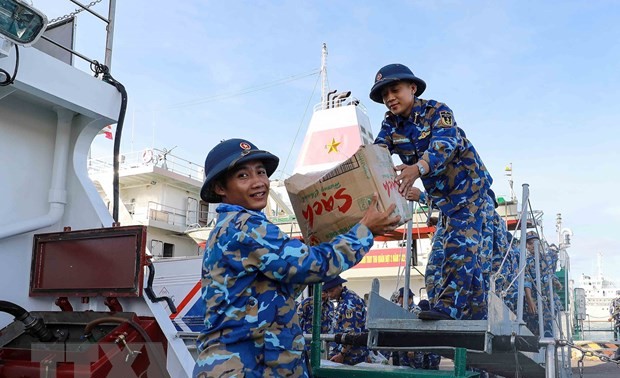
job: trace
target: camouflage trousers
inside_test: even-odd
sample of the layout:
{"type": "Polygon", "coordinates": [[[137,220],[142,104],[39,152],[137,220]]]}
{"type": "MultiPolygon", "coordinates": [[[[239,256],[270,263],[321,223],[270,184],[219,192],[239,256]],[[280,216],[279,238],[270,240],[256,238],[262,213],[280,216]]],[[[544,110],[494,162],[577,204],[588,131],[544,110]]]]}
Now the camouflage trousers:
{"type": "Polygon", "coordinates": [[[435,303],[439,292],[441,288],[442,279],[442,272],[441,268],[445,257],[443,249],[443,226],[440,222],[436,227],[436,231],[432,240],[432,247],[428,259],[425,272],[425,286],[429,302],[432,307],[435,303]]]}
{"type": "MultiPolygon", "coordinates": [[[[543,298],[542,308],[543,322],[543,337],[553,337],[553,320],[550,307],[550,303],[546,303],[547,299],[543,298]]],[[[526,312],[523,316],[526,323],[527,328],[536,336],[540,336],[539,322],[538,313],[533,314],[526,312]]],[[[533,302],[537,303],[537,299],[535,297],[533,302]]]]}
{"type": "Polygon", "coordinates": [[[448,314],[455,319],[470,319],[474,320],[487,319],[486,290],[479,259],[479,255],[482,245],[482,231],[484,219],[483,206],[486,201],[484,198],[480,198],[447,217],[443,238],[443,248],[445,256],[442,266],[442,280],[436,303],[432,307],[438,311],[448,314]]]}
{"type": "MultiPolygon", "coordinates": [[[[510,263],[507,258],[503,266],[502,264],[508,248],[508,244],[506,236],[507,230],[504,221],[496,211],[492,200],[489,198],[485,204],[483,204],[484,210],[483,212],[484,216],[482,232],[482,247],[479,256],[480,263],[486,288],[490,291],[491,287],[490,282],[492,275],[503,270],[508,267],[510,263]]],[[[504,274],[500,274],[495,282],[495,292],[499,294],[505,283],[504,274]]]]}
{"type": "Polygon", "coordinates": [[[308,377],[308,370],[303,358],[302,351],[276,350],[266,350],[262,345],[258,345],[252,341],[233,344],[216,344],[209,346],[200,354],[193,371],[193,378],[228,377],[308,377]]]}

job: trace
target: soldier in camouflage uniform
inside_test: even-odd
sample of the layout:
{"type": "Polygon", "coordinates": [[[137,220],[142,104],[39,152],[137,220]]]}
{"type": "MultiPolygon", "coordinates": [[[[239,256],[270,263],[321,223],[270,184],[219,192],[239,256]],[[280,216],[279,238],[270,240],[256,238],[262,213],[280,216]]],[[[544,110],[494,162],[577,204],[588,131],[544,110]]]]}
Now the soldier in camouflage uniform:
{"type": "Polygon", "coordinates": [[[540,238],[536,232],[530,230],[526,237],[526,246],[528,253],[526,260],[525,286],[526,308],[527,312],[523,315],[528,327],[535,335],[539,335],[538,311],[542,311],[543,317],[543,323],[544,337],[553,337],[552,329],[551,304],[548,293],[549,265],[543,253],[540,244],[540,238]],[[541,289],[542,293],[538,293],[536,281],[537,277],[535,255],[535,244],[539,242],[539,269],[541,276],[541,289]],[[539,295],[542,295],[542,309],[537,309],[537,300],[539,295]]]}
{"type": "Polygon", "coordinates": [[[492,183],[492,178],[472,144],[455,122],[451,109],[443,103],[419,98],[426,86],[425,82],[418,78],[404,65],[392,64],[379,69],[369,96],[373,101],[384,104],[389,108],[375,142],[386,145],[393,154],[398,154],[404,164],[396,167],[400,173],[397,178],[400,182],[399,190],[404,196],[419,177],[429,196],[445,218],[445,227],[442,240],[445,256],[442,268],[442,280],[440,292],[432,310],[420,312],[420,318],[426,320],[449,319],[483,319],[486,315],[486,293],[479,258],[482,241],[482,233],[485,207],[488,200],[487,191],[492,183]]]}
{"type": "MultiPolygon", "coordinates": [[[[507,231],[505,222],[496,210],[498,204],[494,193],[490,188],[487,192],[488,200],[486,204],[484,225],[483,230],[483,244],[482,253],[480,254],[482,270],[485,286],[489,290],[491,290],[491,277],[498,272],[507,251],[507,242],[506,235],[507,231]]],[[[504,284],[500,276],[499,281],[496,281],[495,290],[496,295],[500,293],[500,287],[504,284]]]]}
{"type": "Polygon", "coordinates": [[[507,255],[506,260],[501,267],[499,276],[496,282],[496,288],[498,292],[503,299],[505,304],[515,315],[517,311],[518,291],[518,283],[516,279],[519,269],[519,243],[517,239],[512,236],[509,232],[506,232],[507,248],[507,255]]]}
{"type": "MultiPolygon", "coordinates": [[[[325,283],[323,289],[327,294],[330,299],[337,302],[332,318],[332,325],[330,333],[334,334],[341,333],[361,333],[366,331],[365,327],[366,317],[366,305],[363,299],[354,292],[342,285],[346,280],[339,276],[334,279],[325,283]]],[[[328,355],[331,361],[352,365],[365,362],[368,355],[368,349],[365,347],[337,344],[333,343],[328,355]]]]}
{"type": "MultiPolygon", "coordinates": [[[[301,328],[304,333],[308,334],[312,334],[313,310],[313,297],[308,297],[303,299],[298,306],[298,314],[301,328]]],[[[329,299],[325,291],[321,291],[321,334],[329,333],[332,322],[331,315],[334,310],[334,306],[329,299]]]]}
{"type": "MultiPolygon", "coordinates": [[[[442,265],[444,260],[443,245],[443,238],[444,220],[440,213],[439,218],[429,218],[427,222],[428,226],[435,225],[435,232],[432,237],[431,242],[431,250],[428,256],[425,273],[425,287],[427,294],[428,300],[432,306],[435,302],[442,285],[442,265]]],[[[426,192],[422,192],[418,187],[413,187],[406,193],[406,199],[417,202],[424,206],[433,207],[432,202],[426,192]]]]}
{"type": "Polygon", "coordinates": [[[559,249],[555,244],[551,244],[547,250],[546,258],[549,264],[551,278],[553,279],[554,299],[556,315],[557,314],[564,309],[563,308],[558,292],[562,290],[563,286],[559,279],[556,275],[557,270],[557,266],[559,258],[559,249]]]}
{"type": "Polygon", "coordinates": [[[197,340],[198,356],[193,373],[193,377],[308,377],[308,369],[302,358],[305,343],[296,310],[295,299],[307,284],[328,280],[358,263],[373,245],[373,236],[395,228],[400,218],[390,216],[395,206],[391,206],[384,212],[378,211],[376,194],[365,216],[347,233],[337,236],[330,242],[311,247],[289,237],[267,219],[262,211],[267,205],[269,189],[269,177],[278,165],[278,158],[243,139],[231,139],[218,144],[207,156],[205,164],[205,181],[201,190],[201,198],[208,203],[218,203],[216,224],[206,243],[202,267],[202,299],[206,308],[205,325],[197,340]]]}
{"type": "MultiPolygon", "coordinates": [[[[299,305],[297,310],[301,329],[304,334],[312,334],[313,316],[313,297],[307,297],[299,305]]],[[[321,295],[321,329],[320,333],[325,334],[329,333],[332,323],[332,314],[334,310],[334,306],[329,299],[326,292],[322,290],[321,295]]],[[[306,351],[310,351],[310,344],[306,343],[306,351]]]]}

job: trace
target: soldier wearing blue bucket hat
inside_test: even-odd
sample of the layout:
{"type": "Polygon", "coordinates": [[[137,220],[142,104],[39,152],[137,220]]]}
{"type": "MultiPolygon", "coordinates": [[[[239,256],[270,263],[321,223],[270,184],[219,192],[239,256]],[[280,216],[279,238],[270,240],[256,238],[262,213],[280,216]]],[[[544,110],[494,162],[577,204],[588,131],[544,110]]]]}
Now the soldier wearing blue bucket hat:
{"type": "Polygon", "coordinates": [[[385,65],[377,72],[369,95],[372,100],[385,105],[387,110],[375,143],[387,146],[391,153],[399,155],[403,164],[395,167],[398,173],[399,192],[409,200],[414,200],[411,189],[416,180],[420,178],[431,202],[441,211],[443,219],[441,239],[444,255],[440,279],[429,276],[438,292],[430,311],[421,311],[418,318],[426,320],[472,319],[477,320],[486,318],[486,290],[482,266],[481,250],[484,246],[482,233],[485,228],[484,221],[492,178],[474,147],[462,129],[458,127],[452,111],[446,104],[433,100],[426,100],[419,97],[426,89],[426,82],[415,75],[409,67],[398,63],[385,65]]]}
{"type": "MultiPolygon", "coordinates": [[[[363,299],[353,291],[342,285],[348,281],[340,276],[324,283],[322,291],[326,292],[330,300],[336,301],[336,305],[332,319],[332,327],[330,331],[334,334],[351,332],[354,333],[361,333],[366,331],[365,327],[366,319],[366,305],[363,299]]],[[[355,365],[362,362],[365,362],[368,355],[368,349],[365,347],[331,343],[328,353],[329,359],[334,362],[343,363],[347,365],[355,365]]]]}
{"type": "Polygon", "coordinates": [[[373,237],[395,229],[400,217],[390,215],[395,206],[391,206],[384,212],[379,212],[376,194],[363,219],[348,232],[337,236],[331,242],[309,247],[299,240],[290,238],[268,219],[262,211],[268,203],[269,177],[277,169],[279,158],[244,139],[231,139],[219,143],[208,153],[205,163],[205,180],[201,190],[201,198],[208,203],[218,203],[216,223],[206,242],[202,268],[202,298],[206,311],[203,329],[197,339],[198,356],[193,373],[193,377],[220,376],[243,376],[248,377],[285,376],[308,377],[308,369],[302,357],[305,344],[297,316],[295,299],[308,284],[331,280],[360,261],[373,245],[373,237]]]}

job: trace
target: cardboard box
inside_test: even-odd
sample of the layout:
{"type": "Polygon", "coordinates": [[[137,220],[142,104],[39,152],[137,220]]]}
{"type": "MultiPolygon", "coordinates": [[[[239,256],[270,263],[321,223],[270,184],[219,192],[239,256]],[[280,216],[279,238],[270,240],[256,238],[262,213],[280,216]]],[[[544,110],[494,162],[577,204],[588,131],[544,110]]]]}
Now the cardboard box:
{"type": "Polygon", "coordinates": [[[396,175],[389,151],[383,145],[362,145],[353,156],[331,170],[301,174],[296,174],[285,180],[285,185],[302,234],[307,244],[314,245],[331,240],[335,236],[347,232],[362,218],[370,203],[374,192],[378,193],[379,209],[384,210],[392,204],[396,204],[395,213],[401,216],[401,224],[407,222],[412,216],[406,200],[398,191],[398,185],[395,180],[396,175]]]}

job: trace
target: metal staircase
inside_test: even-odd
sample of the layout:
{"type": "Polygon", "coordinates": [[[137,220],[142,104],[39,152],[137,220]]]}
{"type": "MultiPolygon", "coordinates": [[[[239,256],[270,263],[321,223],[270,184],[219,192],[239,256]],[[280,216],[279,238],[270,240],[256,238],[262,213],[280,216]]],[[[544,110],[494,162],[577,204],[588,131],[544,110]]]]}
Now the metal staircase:
{"type": "Polygon", "coordinates": [[[538,338],[526,328],[524,323],[518,323],[515,316],[494,293],[489,293],[489,320],[450,320],[428,321],[417,319],[416,315],[379,295],[379,281],[374,279],[369,299],[366,325],[369,332],[368,346],[373,349],[394,350],[421,350],[436,353],[451,359],[455,359],[455,349],[460,348],[467,350],[467,365],[506,377],[545,377],[545,371],[539,360],[538,338]]]}
{"type": "MultiPolygon", "coordinates": [[[[528,329],[523,320],[523,304],[525,257],[525,237],[527,226],[527,206],[520,213],[521,242],[517,308],[516,316],[495,293],[494,288],[488,292],[488,320],[450,320],[426,321],[418,319],[416,315],[379,295],[379,280],[374,278],[367,307],[366,327],[368,331],[367,346],[375,350],[416,351],[434,352],[454,361],[454,370],[442,370],[436,371],[390,367],[382,369],[371,369],[366,366],[321,366],[319,341],[320,315],[315,312],[313,320],[317,332],[313,333],[311,363],[315,377],[475,377],[480,375],[465,368],[475,368],[504,377],[551,378],[561,378],[572,377],[571,366],[564,363],[570,357],[570,347],[555,348],[571,340],[570,331],[567,326],[567,334],[563,334],[559,316],[552,311],[552,316],[560,327],[553,329],[554,338],[539,338],[528,329]]],[[[409,287],[409,273],[412,259],[407,247],[405,275],[405,287],[409,287]]],[[[536,278],[539,295],[538,309],[542,308],[541,298],[544,293],[538,273],[536,278]]],[[[523,204],[529,204],[529,186],[523,184],[523,204]]],[[[408,246],[411,242],[411,222],[408,226],[408,246]]],[[[320,308],[320,298],[315,297],[314,308],[320,308]]],[[[539,325],[543,322],[543,314],[539,311],[539,325]]],[[[547,295],[552,306],[553,294],[547,295]]],[[[315,292],[320,292],[320,285],[315,285],[315,292]]],[[[543,333],[542,324],[538,330],[543,333]]],[[[549,284],[549,293],[553,290],[549,284]]],[[[406,294],[403,302],[407,303],[406,294]]],[[[340,337],[341,342],[347,337],[340,337]]]]}

